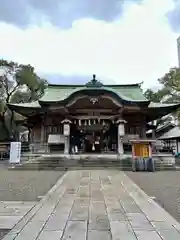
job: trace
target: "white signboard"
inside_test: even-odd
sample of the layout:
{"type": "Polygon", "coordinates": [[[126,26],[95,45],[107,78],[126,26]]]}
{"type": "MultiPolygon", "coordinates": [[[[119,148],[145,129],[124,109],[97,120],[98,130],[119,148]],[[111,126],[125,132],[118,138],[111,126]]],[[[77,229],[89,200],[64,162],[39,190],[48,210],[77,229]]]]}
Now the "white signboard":
{"type": "Polygon", "coordinates": [[[9,162],[12,163],[20,163],[21,151],[21,142],[11,142],[10,149],[10,157],[9,162]]]}
{"type": "Polygon", "coordinates": [[[118,127],[119,134],[120,136],[124,136],[125,132],[124,123],[120,123],[118,127]]]}
{"type": "Polygon", "coordinates": [[[59,144],[64,143],[64,135],[56,134],[49,134],[48,139],[48,143],[51,144],[59,144]]]}
{"type": "Polygon", "coordinates": [[[64,136],[69,136],[70,134],[70,125],[68,124],[64,124],[64,136]]]}

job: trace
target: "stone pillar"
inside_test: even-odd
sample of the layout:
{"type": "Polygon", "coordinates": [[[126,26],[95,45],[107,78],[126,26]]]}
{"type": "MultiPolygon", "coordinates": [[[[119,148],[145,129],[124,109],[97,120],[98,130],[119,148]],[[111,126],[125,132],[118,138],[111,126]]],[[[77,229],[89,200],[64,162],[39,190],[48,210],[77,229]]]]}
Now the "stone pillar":
{"type": "Polygon", "coordinates": [[[120,137],[118,133],[118,152],[121,156],[122,155],[124,154],[124,150],[123,145],[122,138],[121,135],[120,137]]]}
{"type": "Polygon", "coordinates": [[[65,136],[65,140],[64,149],[64,154],[69,154],[70,142],[70,136],[65,136]]]}
{"type": "Polygon", "coordinates": [[[123,135],[124,137],[125,131],[124,126],[126,122],[125,120],[119,120],[117,121],[118,127],[118,153],[121,155],[125,154],[124,153],[123,143],[122,139],[123,141],[123,135]]]}
{"type": "Polygon", "coordinates": [[[69,154],[70,144],[70,125],[71,121],[67,119],[63,120],[61,123],[63,124],[64,140],[64,154],[69,154]]]}

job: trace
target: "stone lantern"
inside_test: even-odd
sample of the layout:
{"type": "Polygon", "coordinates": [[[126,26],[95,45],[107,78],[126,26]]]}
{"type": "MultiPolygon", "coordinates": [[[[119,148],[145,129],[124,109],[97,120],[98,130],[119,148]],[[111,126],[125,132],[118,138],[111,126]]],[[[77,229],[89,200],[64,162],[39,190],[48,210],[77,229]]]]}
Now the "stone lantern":
{"type": "Polygon", "coordinates": [[[122,142],[123,137],[125,134],[125,125],[126,121],[122,119],[118,119],[120,120],[117,120],[118,128],[118,152],[121,156],[122,155],[124,154],[123,141],[122,142]]]}

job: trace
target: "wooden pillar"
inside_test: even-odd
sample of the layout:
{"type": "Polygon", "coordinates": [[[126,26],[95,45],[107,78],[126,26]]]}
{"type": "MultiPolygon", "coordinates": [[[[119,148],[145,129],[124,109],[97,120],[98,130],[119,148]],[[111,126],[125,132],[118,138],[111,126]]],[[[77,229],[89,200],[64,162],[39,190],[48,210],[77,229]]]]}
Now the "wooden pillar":
{"type": "Polygon", "coordinates": [[[177,152],[180,152],[180,143],[179,139],[176,139],[177,143],[177,152]]]}
{"type": "Polygon", "coordinates": [[[144,120],[141,124],[141,136],[144,140],[146,137],[146,123],[144,120]]]}
{"type": "Polygon", "coordinates": [[[46,151],[47,145],[45,145],[45,125],[44,127],[45,120],[45,116],[42,116],[41,119],[41,125],[40,140],[40,150],[42,151],[46,151]]]}
{"type": "Polygon", "coordinates": [[[32,139],[33,141],[32,136],[32,127],[28,126],[28,142],[29,144],[32,143],[32,139]]]}
{"type": "Polygon", "coordinates": [[[45,124],[41,123],[41,141],[40,139],[41,145],[44,143],[44,125],[45,124]]]}
{"type": "Polygon", "coordinates": [[[152,129],[152,139],[156,139],[156,133],[155,129],[152,129]]]}

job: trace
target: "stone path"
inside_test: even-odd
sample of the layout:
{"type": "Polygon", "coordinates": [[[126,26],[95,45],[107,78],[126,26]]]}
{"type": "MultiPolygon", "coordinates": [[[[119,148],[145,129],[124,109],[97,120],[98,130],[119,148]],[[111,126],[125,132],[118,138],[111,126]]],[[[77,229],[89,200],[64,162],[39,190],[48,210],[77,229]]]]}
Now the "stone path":
{"type": "Polygon", "coordinates": [[[37,202],[28,202],[10,201],[3,201],[1,202],[0,203],[0,229],[12,229],[19,221],[21,219],[27,214],[27,212],[31,210],[36,203],[37,202]]]}
{"type": "Polygon", "coordinates": [[[138,240],[151,240],[169,240],[180,239],[180,224],[175,221],[169,214],[152,200],[122,172],[111,170],[95,170],[93,171],[84,170],[80,171],[68,171],[57,183],[40,202],[19,221],[15,226],[3,239],[6,240],[47,240],[51,239],[56,240],[65,240],[69,239],[76,240],[138,240]]]}
{"type": "Polygon", "coordinates": [[[36,202],[29,202],[11,201],[1,201],[0,204],[0,239],[2,239],[4,235],[12,229],[27,213],[35,206],[36,202]]]}

